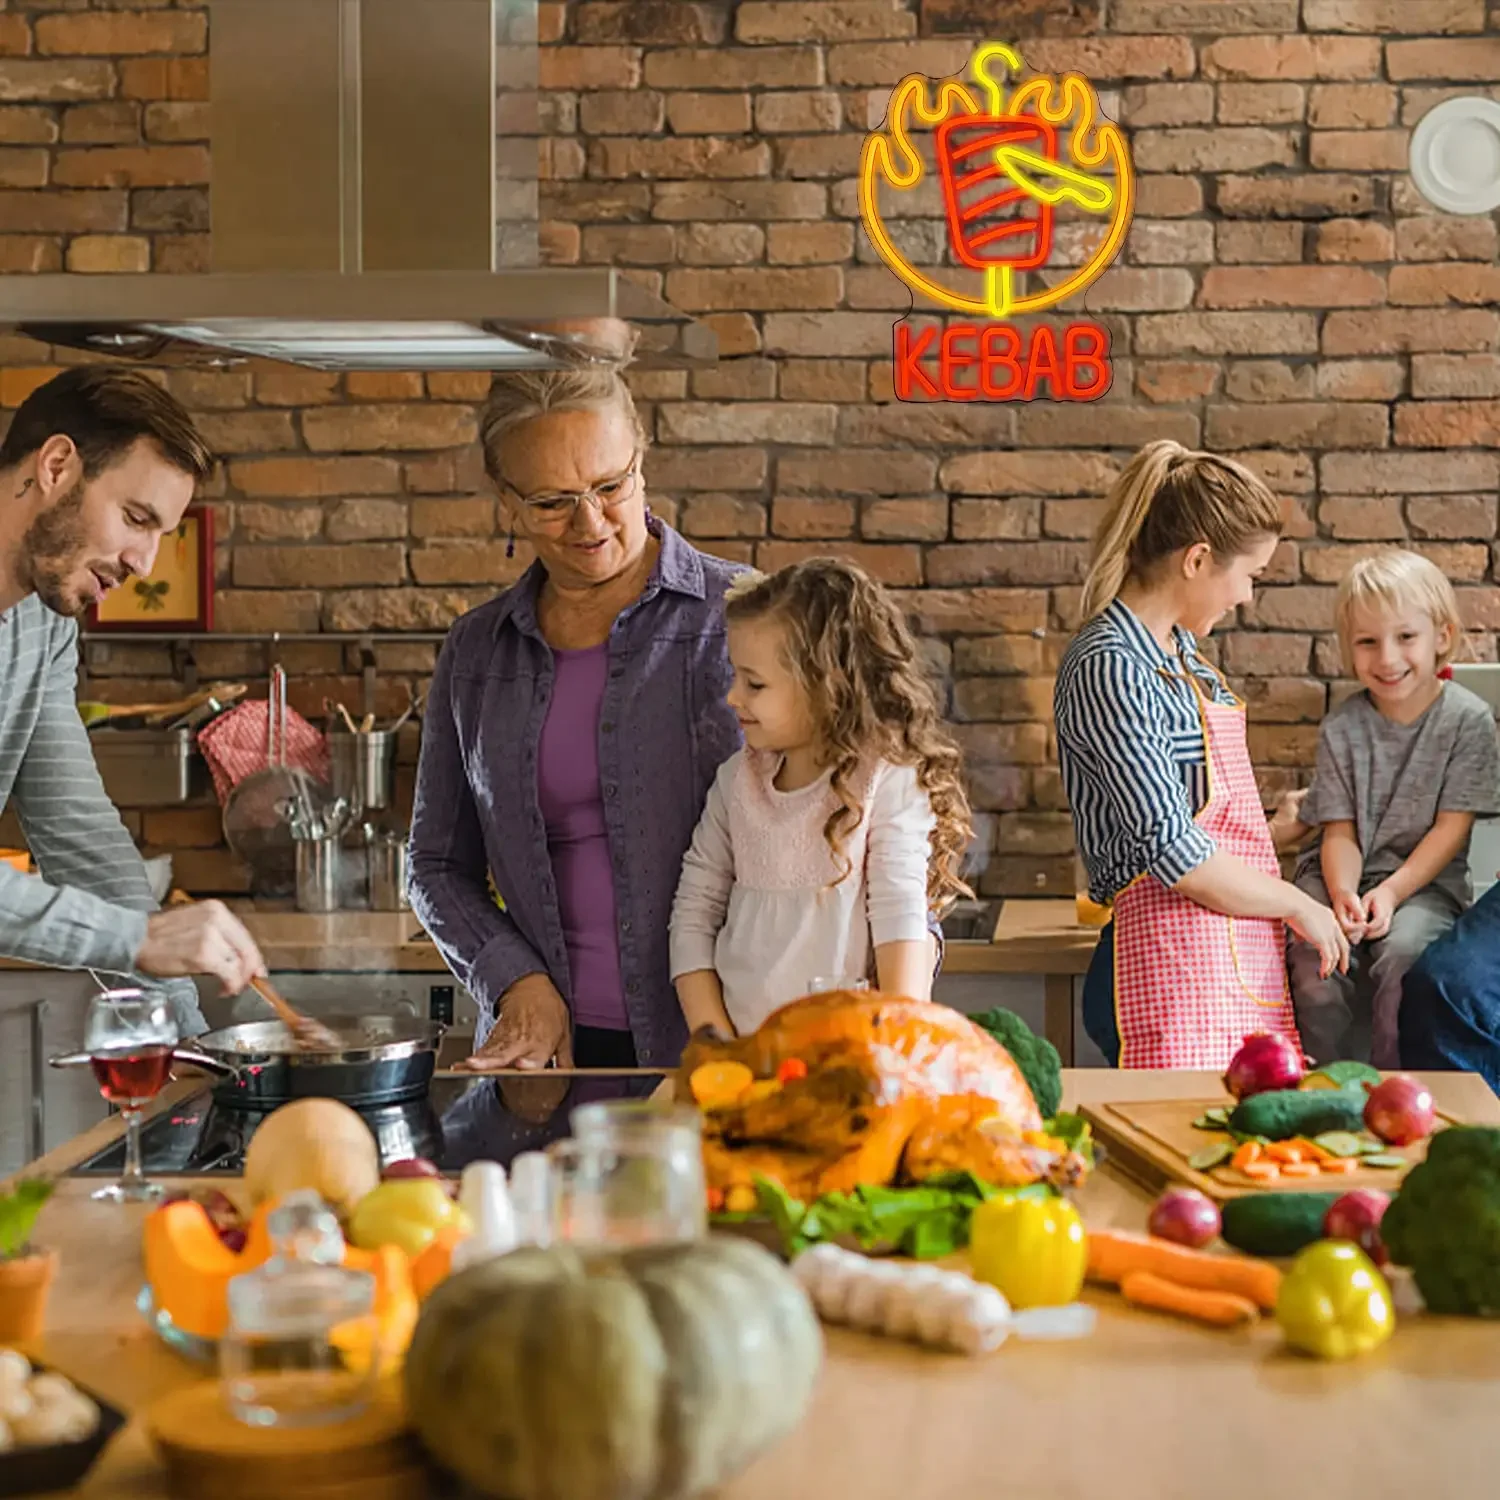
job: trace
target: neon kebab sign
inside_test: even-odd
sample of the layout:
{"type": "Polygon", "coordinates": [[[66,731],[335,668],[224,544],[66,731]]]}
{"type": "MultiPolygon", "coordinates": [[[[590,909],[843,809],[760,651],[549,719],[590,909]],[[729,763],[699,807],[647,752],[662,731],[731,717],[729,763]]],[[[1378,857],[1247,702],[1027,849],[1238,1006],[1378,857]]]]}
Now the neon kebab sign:
{"type": "Polygon", "coordinates": [[[970,75],[987,103],[982,109],[972,88],[952,78],[938,84],[936,104],[929,104],[927,78],[911,74],[893,93],[885,128],[866,137],[860,164],[859,193],[863,224],[883,262],[915,293],[958,316],[943,326],[895,324],[895,393],[900,400],[1030,400],[1047,393],[1057,400],[1088,401],[1102,397],[1111,381],[1108,331],[1092,320],[1036,325],[1026,333],[1009,319],[1047,311],[1089,286],[1117,256],[1130,221],[1134,197],[1133,174],[1125,139],[1115,123],[1101,119],[1094,87],[1078,73],[1030,78],[1009,93],[990,71],[997,63],[1017,75],[1025,68],[1016,51],[999,42],[978,46],[970,60],[970,75]],[[932,129],[951,259],[965,270],[918,268],[899,250],[883,218],[876,188],[883,181],[898,197],[919,187],[928,170],[911,135],[912,121],[932,129]],[[1057,209],[1064,204],[1103,224],[1103,233],[1082,264],[1070,267],[1050,285],[1029,285],[1052,257],[1057,209]]]}

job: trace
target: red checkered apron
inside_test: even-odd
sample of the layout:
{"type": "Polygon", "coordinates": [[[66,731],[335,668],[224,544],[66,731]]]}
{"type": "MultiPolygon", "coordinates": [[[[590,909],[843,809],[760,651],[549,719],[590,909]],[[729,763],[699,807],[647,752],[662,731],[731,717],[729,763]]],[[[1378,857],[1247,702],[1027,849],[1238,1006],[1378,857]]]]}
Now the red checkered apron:
{"type": "MultiPolygon", "coordinates": [[[[1225,1068],[1247,1035],[1263,1031],[1280,1032],[1298,1041],[1286,972],[1284,927],[1280,920],[1230,917],[1214,912],[1143,874],[1114,898],[1116,1012],[1122,1068],[1225,1068]]],[[[1203,725],[1209,796],[1195,821],[1218,847],[1269,875],[1280,877],[1280,870],[1248,754],[1245,708],[1212,702],[1195,683],[1203,725]]]]}

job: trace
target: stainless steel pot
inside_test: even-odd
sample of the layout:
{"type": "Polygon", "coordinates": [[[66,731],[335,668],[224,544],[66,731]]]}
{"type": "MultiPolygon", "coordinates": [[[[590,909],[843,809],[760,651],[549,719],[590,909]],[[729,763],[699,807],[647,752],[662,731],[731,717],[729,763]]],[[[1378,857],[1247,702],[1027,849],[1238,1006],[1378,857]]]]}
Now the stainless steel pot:
{"type": "MultiPolygon", "coordinates": [[[[218,1077],[212,1089],[214,1102],[233,1109],[268,1111],[294,1099],[329,1096],[358,1109],[425,1098],[436,1065],[437,1051],[447,1027],[418,1017],[333,1015],[318,1017],[349,1044],[337,1052],[299,1050],[285,1026],[277,1020],[242,1023],[196,1037],[173,1051],[174,1062],[196,1066],[218,1077]]],[[[53,1067],[89,1066],[87,1052],[49,1058],[53,1067]]]]}
{"type": "Polygon", "coordinates": [[[239,1109],[272,1109],[293,1098],[330,1097],[358,1108],[424,1098],[436,1064],[437,1052],[446,1027],[418,1017],[332,1015],[318,1017],[349,1044],[337,1052],[299,1050],[283,1023],[273,1020],[238,1024],[193,1038],[190,1048],[210,1060],[235,1072],[214,1085],[215,1101],[239,1109]]]}

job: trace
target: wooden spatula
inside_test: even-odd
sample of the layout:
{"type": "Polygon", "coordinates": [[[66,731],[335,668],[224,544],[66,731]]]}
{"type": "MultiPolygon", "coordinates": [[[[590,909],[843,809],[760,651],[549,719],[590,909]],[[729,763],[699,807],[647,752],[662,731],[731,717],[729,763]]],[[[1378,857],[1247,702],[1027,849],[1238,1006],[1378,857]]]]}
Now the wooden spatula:
{"type": "Polygon", "coordinates": [[[251,986],[272,1008],[287,1027],[299,1048],[315,1051],[340,1051],[345,1045],[336,1033],[322,1023],[295,1010],[265,978],[252,978],[251,986]]]}

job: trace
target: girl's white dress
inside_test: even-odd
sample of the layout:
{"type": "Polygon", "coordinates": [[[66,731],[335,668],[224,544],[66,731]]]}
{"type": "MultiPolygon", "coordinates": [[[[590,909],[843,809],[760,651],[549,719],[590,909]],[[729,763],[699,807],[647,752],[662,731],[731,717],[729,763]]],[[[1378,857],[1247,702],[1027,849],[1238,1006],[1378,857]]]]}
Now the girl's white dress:
{"type": "Polygon", "coordinates": [[[720,767],[685,860],[671,919],[670,948],[672,976],[709,968],[718,972],[728,1013],[741,1035],[756,1028],[773,1010],[808,993],[811,979],[867,977],[875,945],[928,938],[926,886],[934,814],[912,768],[875,760],[855,773],[854,789],[864,809],[861,821],[843,840],[851,872],[835,885],[839,869],[822,830],[838,804],[827,773],[805,788],[783,793],[773,785],[783,757],[746,748],[720,767]]]}

